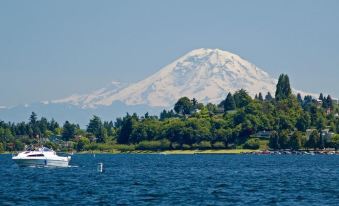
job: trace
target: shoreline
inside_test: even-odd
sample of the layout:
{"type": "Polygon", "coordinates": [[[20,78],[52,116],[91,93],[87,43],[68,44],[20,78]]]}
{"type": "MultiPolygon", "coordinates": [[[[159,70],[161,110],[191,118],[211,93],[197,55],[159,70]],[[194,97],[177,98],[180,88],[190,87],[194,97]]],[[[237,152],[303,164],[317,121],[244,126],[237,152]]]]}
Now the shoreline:
{"type": "Polygon", "coordinates": [[[77,152],[73,154],[153,154],[174,155],[184,155],[205,154],[240,154],[254,152],[259,152],[260,150],[240,149],[223,149],[219,150],[166,150],[160,151],[144,150],[124,151],[115,150],[111,151],[87,151],[77,152]]]}
{"type": "MultiPolygon", "coordinates": [[[[58,152],[56,153],[68,154],[66,155],[79,154],[79,155],[86,154],[151,154],[172,155],[192,155],[207,154],[205,155],[212,154],[228,154],[232,155],[249,154],[281,154],[280,151],[255,150],[247,149],[219,149],[217,150],[165,150],[161,151],[161,150],[157,151],[151,150],[143,150],[123,151],[117,150],[105,151],[101,151],[97,150],[93,151],[89,151],[73,152],[72,154],[67,152],[58,152]]],[[[338,154],[338,151],[330,151],[312,150],[308,150],[308,154],[327,154],[330,152],[334,152],[334,154],[338,154]]],[[[4,153],[0,153],[0,155],[6,155],[15,154],[18,152],[2,152],[4,153]]],[[[303,150],[299,151],[295,151],[296,154],[300,154],[303,150]]],[[[290,151],[289,152],[292,154],[290,151]]]]}
{"type": "MultiPolygon", "coordinates": [[[[189,155],[198,154],[238,154],[254,152],[259,152],[260,150],[240,149],[222,149],[218,150],[161,150],[157,151],[151,150],[143,150],[123,151],[117,150],[105,151],[101,151],[97,150],[93,151],[87,151],[75,152],[72,154],[160,154],[177,155],[175,154],[181,155],[185,154],[189,155]]],[[[4,153],[0,153],[1,154],[14,154],[18,152],[2,152],[4,153]]],[[[71,153],[65,152],[56,152],[59,153],[69,154],[71,153]]]]}

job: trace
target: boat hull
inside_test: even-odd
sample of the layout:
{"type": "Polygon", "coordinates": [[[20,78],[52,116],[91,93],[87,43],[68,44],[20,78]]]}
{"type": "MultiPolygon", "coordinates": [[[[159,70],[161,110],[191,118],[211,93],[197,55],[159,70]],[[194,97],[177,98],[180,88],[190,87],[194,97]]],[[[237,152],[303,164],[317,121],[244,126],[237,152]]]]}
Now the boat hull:
{"type": "Polygon", "coordinates": [[[36,167],[43,166],[60,167],[68,167],[69,163],[69,158],[65,159],[56,160],[50,159],[17,159],[13,158],[14,161],[18,166],[23,167],[36,167]]]}

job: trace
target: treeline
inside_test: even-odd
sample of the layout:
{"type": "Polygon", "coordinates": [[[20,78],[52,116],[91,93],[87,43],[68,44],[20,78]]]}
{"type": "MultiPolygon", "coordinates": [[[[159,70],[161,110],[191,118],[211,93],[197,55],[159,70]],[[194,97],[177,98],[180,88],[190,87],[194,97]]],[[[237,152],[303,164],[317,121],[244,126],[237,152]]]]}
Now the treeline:
{"type": "Polygon", "coordinates": [[[296,96],[292,94],[288,75],[281,74],[276,89],[275,98],[269,93],[264,95],[260,92],[253,100],[245,90],[241,89],[233,94],[229,93],[223,101],[218,104],[209,103],[205,105],[196,100],[185,97],[180,98],[174,106],[173,110],[163,110],[159,116],[129,114],[114,121],[103,121],[97,116],[93,116],[86,129],[80,129],[79,125],[71,123],[67,121],[61,126],[53,120],[49,121],[45,118],[37,119],[36,113],[32,113],[28,123],[10,123],[0,122],[0,150],[4,151],[21,150],[25,145],[35,143],[38,139],[45,139],[53,137],[62,140],[64,144],[57,143],[53,141],[46,141],[47,144],[55,149],[98,150],[110,150],[115,149],[122,150],[145,149],[151,150],[180,149],[201,149],[244,148],[257,149],[265,144],[272,149],[280,149],[323,148],[328,147],[337,148],[339,144],[339,129],[338,106],[332,99],[330,95],[326,96],[320,94],[318,100],[309,95],[302,98],[300,94],[296,96]],[[269,132],[269,136],[264,138],[257,134],[263,131],[269,132]]]}

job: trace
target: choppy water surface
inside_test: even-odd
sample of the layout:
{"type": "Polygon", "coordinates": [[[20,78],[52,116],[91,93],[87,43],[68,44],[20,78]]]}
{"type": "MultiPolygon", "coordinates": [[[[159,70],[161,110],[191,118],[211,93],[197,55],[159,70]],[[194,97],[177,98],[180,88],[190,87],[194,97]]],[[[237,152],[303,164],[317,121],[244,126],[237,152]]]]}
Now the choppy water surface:
{"type": "Polygon", "coordinates": [[[288,155],[277,156],[235,155],[129,155],[74,155],[71,164],[75,167],[63,168],[19,168],[12,161],[10,155],[0,155],[0,205],[338,205],[339,199],[339,155],[298,156],[288,155]],[[101,173],[96,172],[98,162],[103,162],[105,171],[101,173]]]}

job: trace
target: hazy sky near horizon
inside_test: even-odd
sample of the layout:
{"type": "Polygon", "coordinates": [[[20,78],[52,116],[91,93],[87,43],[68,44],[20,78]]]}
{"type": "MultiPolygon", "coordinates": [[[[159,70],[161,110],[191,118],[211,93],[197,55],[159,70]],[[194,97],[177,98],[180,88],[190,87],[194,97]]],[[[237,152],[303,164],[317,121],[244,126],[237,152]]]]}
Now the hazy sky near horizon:
{"type": "Polygon", "coordinates": [[[161,1],[157,0],[131,1],[127,0],[105,1],[69,0],[47,1],[40,0],[26,1],[1,0],[0,8],[0,106],[8,106],[61,98],[74,93],[85,93],[105,86],[114,80],[129,83],[142,80],[191,50],[199,48],[217,48],[235,53],[263,69],[276,79],[280,73],[288,73],[293,87],[304,91],[329,93],[335,97],[339,97],[338,79],[339,75],[339,1],[333,0],[319,1],[309,0],[282,0],[278,1],[264,0],[253,1],[237,0],[232,1],[222,0],[199,1],[195,0],[173,0],[161,1]]]}

